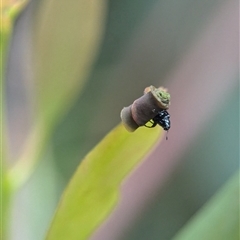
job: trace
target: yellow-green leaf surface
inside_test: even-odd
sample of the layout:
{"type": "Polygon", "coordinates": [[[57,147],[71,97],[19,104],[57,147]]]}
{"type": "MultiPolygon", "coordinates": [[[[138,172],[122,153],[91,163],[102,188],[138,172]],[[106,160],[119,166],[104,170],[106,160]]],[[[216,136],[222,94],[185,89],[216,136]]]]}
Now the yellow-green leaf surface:
{"type": "Polygon", "coordinates": [[[123,126],[119,125],[108,134],[85,158],[80,165],[70,182],[63,195],[54,218],[46,239],[49,240],[80,240],[87,239],[95,229],[110,213],[119,200],[120,187],[122,182],[126,176],[143,158],[152,148],[159,139],[162,131],[158,128],[149,129],[147,128],[139,128],[133,133],[127,132],[123,126]]]}
{"type": "Polygon", "coordinates": [[[16,164],[10,172],[9,176],[13,185],[18,188],[28,177],[35,167],[36,163],[47,144],[52,134],[55,127],[61,120],[64,114],[68,112],[75,99],[78,97],[92,67],[100,45],[104,30],[105,20],[106,4],[104,0],[92,0],[88,1],[84,0],[71,0],[67,1],[63,0],[44,0],[39,3],[35,17],[35,21],[33,33],[33,81],[31,94],[33,107],[33,122],[29,135],[26,139],[21,155],[16,164]]]}
{"type": "Polygon", "coordinates": [[[173,240],[240,240],[240,234],[239,230],[240,226],[239,217],[240,197],[239,192],[240,188],[239,184],[240,184],[239,172],[230,179],[230,180],[220,191],[220,192],[213,196],[213,197],[193,218],[176,236],[173,240]]]}

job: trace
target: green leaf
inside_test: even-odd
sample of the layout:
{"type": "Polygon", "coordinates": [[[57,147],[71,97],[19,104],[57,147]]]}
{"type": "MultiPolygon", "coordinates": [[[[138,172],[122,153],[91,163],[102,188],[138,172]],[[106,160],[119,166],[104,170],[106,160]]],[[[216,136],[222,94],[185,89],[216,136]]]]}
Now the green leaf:
{"type": "Polygon", "coordinates": [[[66,240],[64,239],[79,240],[86,239],[94,230],[110,213],[116,205],[119,199],[121,183],[129,172],[135,167],[152,148],[159,138],[162,131],[158,128],[151,129],[145,128],[139,128],[136,132],[132,133],[127,132],[123,126],[119,125],[108,134],[85,158],[81,163],[75,174],[72,178],[62,197],[55,216],[53,220],[52,225],[48,233],[47,240],[66,240]]]}
{"type": "Polygon", "coordinates": [[[240,236],[239,235],[239,196],[239,172],[233,176],[225,186],[215,195],[213,197],[193,218],[175,237],[174,240],[225,240],[238,240],[240,236]]]}

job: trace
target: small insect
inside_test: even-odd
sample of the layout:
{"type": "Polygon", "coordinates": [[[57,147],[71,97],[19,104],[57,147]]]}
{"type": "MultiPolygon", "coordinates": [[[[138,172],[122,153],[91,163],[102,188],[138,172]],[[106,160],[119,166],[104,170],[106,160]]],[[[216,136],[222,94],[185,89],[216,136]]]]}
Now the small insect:
{"type": "Polygon", "coordinates": [[[165,131],[168,131],[170,128],[170,117],[169,113],[165,110],[161,109],[163,110],[160,110],[156,116],[152,119],[149,121],[153,124],[150,126],[145,125],[146,127],[151,128],[155,127],[158,123],[165,131]]]}

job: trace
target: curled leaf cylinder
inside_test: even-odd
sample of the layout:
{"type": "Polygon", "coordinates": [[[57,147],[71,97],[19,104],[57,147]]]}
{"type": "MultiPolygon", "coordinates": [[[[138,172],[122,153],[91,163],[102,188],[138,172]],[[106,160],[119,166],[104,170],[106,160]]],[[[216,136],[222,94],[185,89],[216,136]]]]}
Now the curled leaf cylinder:
{"type": "Polygon", "coordinates": [[[170,102],[170,95],[167,91],[167,90],[161,87],[160,88],[156,88],[153,86],[152,86],[145,88],[144,95],[137,99],[130,106],[122,108],[121,115],[122,123],[127,130],[131,132],[135,131],[138,127],[143,126],[150,120],[154,118],[158,113],[159,111],[164,109],[168,109],[170,102]]]}

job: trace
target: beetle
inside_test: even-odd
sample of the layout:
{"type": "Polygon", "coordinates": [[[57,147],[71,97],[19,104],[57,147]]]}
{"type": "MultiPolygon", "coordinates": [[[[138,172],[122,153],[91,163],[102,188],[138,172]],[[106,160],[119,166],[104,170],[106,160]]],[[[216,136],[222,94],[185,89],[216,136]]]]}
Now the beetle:
{"type": "Polygon", "coordinates": [[[170,122],[170,116],[168,112],[166,110],[162,109],[159,111],[158,111],[157,115],[152,119],[149,121],[153,124],[150,126],[145,125],[146,127],[151,128],[155,127],[157,124],[161,126],[165,131],[168,131],[169,130],[171,125],[170,122]]]}

